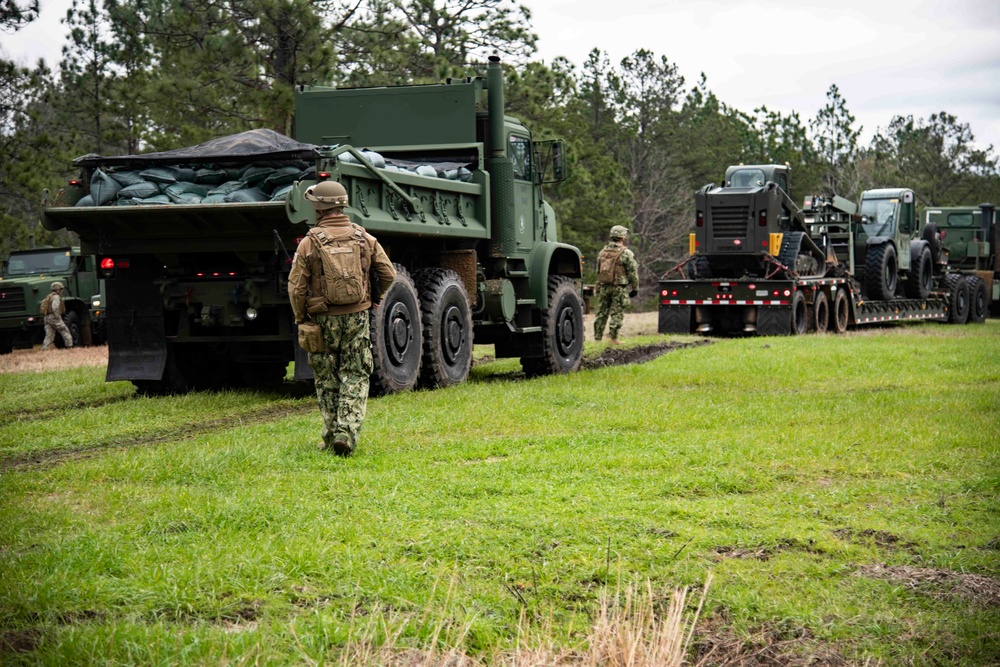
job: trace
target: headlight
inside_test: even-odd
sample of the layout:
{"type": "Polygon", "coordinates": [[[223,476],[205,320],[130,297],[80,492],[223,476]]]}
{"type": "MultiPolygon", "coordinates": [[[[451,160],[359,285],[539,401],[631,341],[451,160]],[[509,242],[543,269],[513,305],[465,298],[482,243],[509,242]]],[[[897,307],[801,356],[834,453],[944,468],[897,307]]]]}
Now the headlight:
{"type": "Polygon", "coordinates": [[[248,321],[252,321],[256,319],[258,314],[256,309],[252,307],[248,307],[246,311],[245,316],[248,321]]]}

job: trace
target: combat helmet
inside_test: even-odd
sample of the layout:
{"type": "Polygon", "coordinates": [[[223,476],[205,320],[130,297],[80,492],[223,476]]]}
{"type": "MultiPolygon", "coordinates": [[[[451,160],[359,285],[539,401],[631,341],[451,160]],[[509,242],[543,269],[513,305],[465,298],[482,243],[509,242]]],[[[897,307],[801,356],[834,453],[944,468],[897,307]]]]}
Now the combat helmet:
{"type": "Polygon", "coordinates": [[[63,290],[64,286],[62,282],[56,281],[51,284],[51,291],[63,290]]]}
{"type": "Polygon", "coordinates": [[[610,237],[612,240],[619,239],[623,240],[627,238],[628,234],[628,229],[621,225],[616,225],[611,228],[610,233],[610,237]]]}
{"type": "Polygon", "coordinates": [[[348,206],[348,195],[346,189],[341,183],[331,180],[321,182],[309,187],[304,194],[305,199],[311,202],[315,210],[320,211],[336,208],[342,208],[348,206]]]}

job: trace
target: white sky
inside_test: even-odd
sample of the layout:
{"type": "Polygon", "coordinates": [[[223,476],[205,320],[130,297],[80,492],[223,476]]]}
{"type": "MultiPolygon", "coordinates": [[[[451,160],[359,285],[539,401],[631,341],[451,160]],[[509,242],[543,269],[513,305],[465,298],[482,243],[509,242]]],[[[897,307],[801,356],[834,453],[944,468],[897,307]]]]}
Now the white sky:
{"type": "MultiPolygon", "coordinates": [[[[1000,0],[747,0],[518,0],[532,11],[532,26],[540,38],[538,55],[547,62],[560,55],[581,66],[591,48],[603,49],[613,64],[641,47],[668,58],[692,86],[704,71],[710,88],[725,103],[747,112],[761,105],[787,113],[795,109],[806,122],[825,104],[828,87],[836,83],[867,139],[896,114],[926,119],[933,112],[946,111],[970,126],[979,146],[994,145],[994,154],[1000,154],[1000,0]]],[[[42,57],[56,68],[67,29],[60,22],[71,0],[41,0],[42,17],[14,35],[0,34],[0,44],[8,56],[29,64],[42,57]]]]}

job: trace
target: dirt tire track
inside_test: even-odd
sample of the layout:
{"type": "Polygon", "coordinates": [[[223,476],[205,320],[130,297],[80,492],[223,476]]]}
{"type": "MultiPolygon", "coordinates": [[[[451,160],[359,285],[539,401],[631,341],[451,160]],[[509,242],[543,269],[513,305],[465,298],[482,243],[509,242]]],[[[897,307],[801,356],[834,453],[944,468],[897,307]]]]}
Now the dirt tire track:
{"type": "Polygon", "coordinates": [[[273,421],[295,414],[302,414],[317,410],[315,400],[296,405],[269,405],[261,409],[151,433],[140,437],[119,438],[72,448],[67,447],[13,455],[0,461],[0,473],[29,470],[46,469],[65,462],[82,460],[103,454],[108,450],[152,446],[176,441],[187,440],[207,432],[218,431],[250,421],[273,421]]]}
{"type": "Polygon", "coordinates": [[[122,396],[110,396],[97,399],[81,399],[52,407],[26,408],[12,411],[0,417],[0,427],[18,421],[33,421],[50,418],[63,413],[68,410],[75,410],[101,407],[115,403],[133,400],[134,395],[124,395],[122,396]]]}

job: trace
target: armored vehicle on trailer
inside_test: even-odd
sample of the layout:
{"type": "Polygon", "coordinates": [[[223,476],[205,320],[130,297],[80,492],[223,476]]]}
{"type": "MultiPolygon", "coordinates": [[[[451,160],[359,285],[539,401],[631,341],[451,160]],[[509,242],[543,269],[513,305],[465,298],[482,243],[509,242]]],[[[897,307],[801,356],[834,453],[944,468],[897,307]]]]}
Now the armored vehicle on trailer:
{"type": "Polygon", "coordinates": [[[279,381],[294,358],[296,379],[312,377],[304,355],[298,347],[287,295],[287,274],[296,243],[314,222],[314,210],[304,198],[305,189],[322,179],[336,179],[346,187],[351,202],[345,213],[377,236],[398,269],[398,278],[373,314],[374,392],[395,392],[418,386],[447,386],[464,381],[471,365],[473,343],[494,345],[496,357],[519,357],[527,374],[567,372],[580,367],[583,341],[580,251],[557,240],[555,215],[541,192],[548,173],[556,181],[564,176],[562,141],[536,141],[524,124],[504,114],[502,71],[498,60],[492,58],[485,78],[469,78],[436,85],[357,89],[302,87],[296,91],[297,142],[284,137],[228,137],[222,148],[205,145],[164,154],[82,159],[83,179],[60,193],[57,206],[45,209],[44,225],[77,231],[86,247],[99,255],[108,275],[109,380],[130,380],[149,392],[279,381]],[[124,201],[123,187],[115,200],[93,184],[124,179],[123,171],[159,180],[160,194],[124,201]],[[170,166],[167,176],[152,171],[170,166]],[[191,182],[179,183],[181,170],[191,182]]]}
{"type": "Polygon", "coordinates": [[[879,322],[925,319],[947,321],[956,308],[943,279],[936,277],[931,243],[917,228],[913,191],[902,188],[865,191],[858,206],[840,197],[807,197],[801,210],[787,197],[788,168],[775,165],[729,167],[723,186],[708,185],[697,193],[695,228],[690,241],[690,258],[685,262],[686,276],[670,271],[660,283],[659,329],[660,333],[731,332],[766,335],[797,334],[810,330],[843,332],[847,327],[879,322]]]}
{"type": "MultiPolygon", "coordinates": [[[[102,285],[97,275],[94,255],[81,255],[79,247],[44,247],[12,252],[4,262],[3,276],[0,280],[0,354],[8,354],[15,348],[29,348],[44,338],[44,326],[41,303],[50,292],[52,283],[58,281],[64,284],[65,321],[71,333],[75,345],[88,345],[101,343],[104,333],[104,324],[102,300],[102,285]]],[[[62,336],[56,336],[55,345],[62,346],[62,336]]]]}

